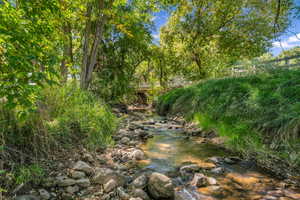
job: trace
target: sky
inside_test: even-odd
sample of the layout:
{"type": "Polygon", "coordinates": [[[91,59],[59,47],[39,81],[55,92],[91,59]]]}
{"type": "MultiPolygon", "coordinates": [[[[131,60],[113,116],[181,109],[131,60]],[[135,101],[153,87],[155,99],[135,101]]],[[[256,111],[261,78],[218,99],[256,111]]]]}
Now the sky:
{"type": "MultiPolygon", "coordinates": [[[[283,35],[272,42],[273,46],[270,50],[271,53],[275,56],[281,53],[282,51],[290,49],[297,46],[300,46],[300,15],[298,19],[292,18],[291,19],[291,24],[289,28],[282,34],[283,35]]],[[[161,27],[167,23],[169,16],[168,12],[164,11],[159,11],[161,12],[154,13],[153,19],[155,27],[155,30],[152,31],[152,35],[154,39],[154,43],[159,44],[159,31],[161,27]]],[[[300,6],[300,1],[298,0],[294,0],[295,3],[299,6],[300,6]]]]}

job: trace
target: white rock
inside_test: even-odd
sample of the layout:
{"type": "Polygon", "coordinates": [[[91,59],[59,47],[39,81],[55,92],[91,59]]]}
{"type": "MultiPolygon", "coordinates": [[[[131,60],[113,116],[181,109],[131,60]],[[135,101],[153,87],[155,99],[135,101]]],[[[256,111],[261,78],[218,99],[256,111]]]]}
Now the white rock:
{"type": "Polygon", "coordinates": [[[207,177],[208,184],[211,185],[216,185],[217,184],[217,180],[215,178],[211,177],[207,177]]]}

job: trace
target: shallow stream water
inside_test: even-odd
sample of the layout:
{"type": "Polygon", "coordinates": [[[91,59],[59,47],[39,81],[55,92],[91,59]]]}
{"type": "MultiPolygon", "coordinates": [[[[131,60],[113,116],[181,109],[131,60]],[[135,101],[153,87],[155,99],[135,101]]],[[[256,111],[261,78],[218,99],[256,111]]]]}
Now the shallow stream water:
{"type": "Polygon", "coordinates": [[[210,161],[210,158],[228,158],[234,156],[220,147],[206,142],[204,138],[198,137],[187,137],[183,132],[182,128],[174,123],[166,121],[159,121],[147,126],[148,131],[153,132],[154,137],[150,139],[141,147],[147,155],[148,159],[141,162],[142,167],[166,174],[171,174],[179,171],[179,167],[186,163],[196,163],[203,169],[202,173],[209,177],[213,177],[217,180],[217,184],[198,188],[191,186],[188,180],[182,180],[178,174],[178,178],[175,174],[173,179],[177,184],[175,199],[182,200],[199,200],[203,199],[208,200],[220,199],[227,200],[278,200],[300,200],[300,193],[296,188],[292,187],[287,183],[273,178],[265,172],[256,167],[254,163],[247,161],[238,161],[234,163],[223,162],[216,164],[210,161]],[[219,174],[214,173],[214,169],[219,168],[225,169],[225,173],[219,174]]]}

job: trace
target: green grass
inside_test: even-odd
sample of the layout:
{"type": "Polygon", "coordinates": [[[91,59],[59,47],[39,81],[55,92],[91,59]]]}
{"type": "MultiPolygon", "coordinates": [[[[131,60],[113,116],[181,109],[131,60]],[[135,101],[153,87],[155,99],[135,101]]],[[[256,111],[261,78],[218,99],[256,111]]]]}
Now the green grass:
{"type": "Polygon", "coordinates": [[[275,157],[276,159],[285,160],[292,167],[300,166],[300,70],[277,70],[266,73],[235,78],[227,78],[210,80],[188,87],[173,90],[159,98],[157,109],[158,113],[163,115],[168,114],[184,115],[188,120],[195,120],[204,128],[216,130],[219,134],[226,137],[229,145],[233,148],[247,155],[253,155],[262,160],[268,157],[275,157]]]}
{"type": "MultiPolygon", "coordinates": [[[[64,86],[56,86],[44,88],[39,95],[36,105],[36,109],[32,109],[24,118],[20,118],[18,108],[12,110],[0,105],[0,155],[5,162],[4,169],[0,169],[0,188],[9,191],[22,183],[26,183],[30,182],[37,183],[37,180],[44,174],[43,169],[45,162],[42,160],[47,160],[49,155],[50,160],[59,153],[84,146],[91,150],[96,150],[113,144],[112,136],[117,129],[118,121],[104,102],[89,92],[80,90],[75,84],[68,84],[64,86]]],[[[47,162],[46,166],[52,162],[47,162]]]]}

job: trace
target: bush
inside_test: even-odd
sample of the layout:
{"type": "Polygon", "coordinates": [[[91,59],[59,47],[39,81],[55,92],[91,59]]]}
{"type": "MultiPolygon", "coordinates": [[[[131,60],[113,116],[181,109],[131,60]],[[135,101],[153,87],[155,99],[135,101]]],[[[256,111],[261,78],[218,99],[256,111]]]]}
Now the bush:
{"type": "Polygon", "coordinates": [[[226,136],[230,145],[237,150],[241,151],[246,155],[254,154],[262,159],[271,156],[281,160],[283,159],[288,162],[290,166],[295,167],[300,165],[300,77],[300,70],[276,70],[266,73],[235,78],[226,78],[206,81],[189,87],[174,90],[160,97],[157,110],[161,114],[179,114],[184,115],[188,119],[197,121],[206,128],[210,129],[214,129],[221,135],[226,136]]]}

